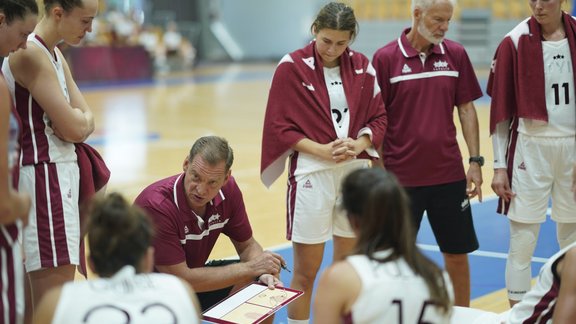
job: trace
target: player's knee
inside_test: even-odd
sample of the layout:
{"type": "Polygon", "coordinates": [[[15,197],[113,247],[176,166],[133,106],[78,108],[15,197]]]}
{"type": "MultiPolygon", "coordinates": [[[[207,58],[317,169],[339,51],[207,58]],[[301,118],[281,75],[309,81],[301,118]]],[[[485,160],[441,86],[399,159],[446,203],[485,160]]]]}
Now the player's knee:
{"type": "Polygon", "coordinates": [[[298,284],[302,287],[312,287],[316,278],[317,274],[317,273],[311,270],[308,271],[298,272],[294,272],[293,280],[298,282],[298,284]]]}
{"type": "Polygon", "coordinates": [[[515,269],[519,270],[523,270],[529,267],[531,263],[531,260],[537,240],[537,236],[535,232],[530,230],[520,231],[511,234],[510,247],[508,258],[510,263],[515,269]]]}

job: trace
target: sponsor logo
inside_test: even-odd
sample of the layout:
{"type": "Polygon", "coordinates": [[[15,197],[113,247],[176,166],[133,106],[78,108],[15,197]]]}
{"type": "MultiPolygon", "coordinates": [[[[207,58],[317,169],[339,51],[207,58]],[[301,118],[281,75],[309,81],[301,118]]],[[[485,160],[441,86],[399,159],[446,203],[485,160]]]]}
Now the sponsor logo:
{"type": "Polygon", "coordinates": [[[311,84],[307,84],[304,82],[302,82],[302,85],[307,88],[307,89],[311,91],[315,91],[314,86],[311,84]]]}
{"type": "Polygon", "coordinates": [[[314,57],[307,57],[309,58],[304,58],[302,59],[305,64],[313,70],[315,70],[314,61],[314,57]]]}
{"type": "Polygon", "coordinates": [[[310,181],[311,180],[308,180],[304,183],[303,188],[309,189],[312,189],[313,187],[310,181]]]}
{"type": "Polygon", "coordinates": [[[189,229],[185,224],[184,229],[185,234],[188,234],[189,233],[189,229]]]}
{"type": "Polygon", "coordinates": [[[518,169],[525,171],[526,171],[527,167],[526,169],[526,166],[524,162],[520,162],[522,163],[518,166],[518,169]]]}
{"type": "Polygon", "coordinates": [[[411,68],[406,64],[404,64],[402,71],[403,74],[410,73],[412,72],[411,68]]]}
{"type": "Polygon", "coordinates": [[[469,200],[470,199],[466,198],[462,201],[461,206],[461,210],[463,211],[469,208],[470,204],[469,200]]]}

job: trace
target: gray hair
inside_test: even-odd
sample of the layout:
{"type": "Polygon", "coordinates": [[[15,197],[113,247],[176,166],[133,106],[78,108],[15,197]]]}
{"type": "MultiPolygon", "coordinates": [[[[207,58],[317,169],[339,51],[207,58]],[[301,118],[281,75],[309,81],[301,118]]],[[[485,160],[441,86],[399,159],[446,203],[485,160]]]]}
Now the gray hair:
{"type": "Polygon", "coordinates": [[[226,139],[216,136],[205,136],[200,138],[195,142],[190,150],[188,158],[189,162],[192,162],[195,156],[200,155],[209,165],[215,165],[223,161],[225,162],[226,171],[230,170],[233,163],[234,157],[232,148],[229,145],[226,139]]]}
{"type": "Polygon", "coordinates": [[[444,2],[448,1],[453,5],[451,6],[455,7],[457,3],[457,0],[412,0],[411,7],[412,14],[417,7],[423,11],[425,11],[430,7],[440,2],[444,2]]]}

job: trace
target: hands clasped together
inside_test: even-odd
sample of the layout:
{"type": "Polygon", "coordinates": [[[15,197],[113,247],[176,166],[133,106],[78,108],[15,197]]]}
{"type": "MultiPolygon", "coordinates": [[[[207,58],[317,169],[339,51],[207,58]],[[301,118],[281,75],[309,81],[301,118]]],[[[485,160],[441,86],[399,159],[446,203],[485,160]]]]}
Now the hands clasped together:
{"type": "Polygon", "coordinates": [[[334,162],[338,163],[354,159],[370,145],[370,140],[366,136],[362,136],[357,139],[348,138],[344,138],[338,139],[330,143],[326,144],[330,153],[330,157],[334,162]]]}

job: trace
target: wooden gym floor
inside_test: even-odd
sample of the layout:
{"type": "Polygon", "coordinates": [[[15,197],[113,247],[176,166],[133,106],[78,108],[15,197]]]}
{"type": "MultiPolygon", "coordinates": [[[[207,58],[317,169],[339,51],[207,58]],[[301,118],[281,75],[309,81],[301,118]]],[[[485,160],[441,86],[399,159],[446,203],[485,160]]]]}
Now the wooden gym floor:
{"type": "MultiPolygon", "coordinates": [[[[265,248],[273,248],[283,251],[288,258],[292,254],[285,238],[285,175],[267,190],[259,180],[261,132],[269,86],[276,63],[265,64],[227,64],[197,67],[193,72],[160,77],[149,82],[94,85],[80,84],[81,88],[95,115],[97,129],[88,141],[101,152],[112,172],[107,192],[117,191],[132,201],[144,187],[159,179],[181,172],[182,163],[195,139],[201,135],[214,134],[227,138],[235,152],[235,160],[232,171],[243,192],[247,209],[256,238],[265,248]]],[[[505,258],[508,247],[508,227],[506,219],[496,215],[494,195],[490,187],[492,175],[492,148],[488,131],[488,110],[489,98],[485,97],[476,102],[480,122],[481,150],[487,162],[483,169],[484,183],[482,187],[485,203],[473,205],[477,230],[481,245],[479,252],[471,256],[473,306],[491,311],[500,312],[508,309],[506,296],[503,291],[505,258]]],[[[546,223],[540,236],[546,242],[539,242],[533,267],[534,276],[544,260],[556,250],[554,227],[546,223]]],[[[429,229],[424,223],[418,241],[431,257],[441,263],[441,258],[429,229]]],[[[234,249],[224,236],[218,243],[212,257],[219,258],[234,255],[234,249]]],[[[478,76],[485,91],[486,71],[479,71],[478,76]]],[[[467,161],[467,151],[463,145],[464,160],[467,161]]],[[[283,277],[285,284],[289,284],[288,278],[283,277]]],[[[461,133],[458,140],[464,144],[461,133]]],[[[283,320],[277,316],[279,323],[283,320]]]]}

